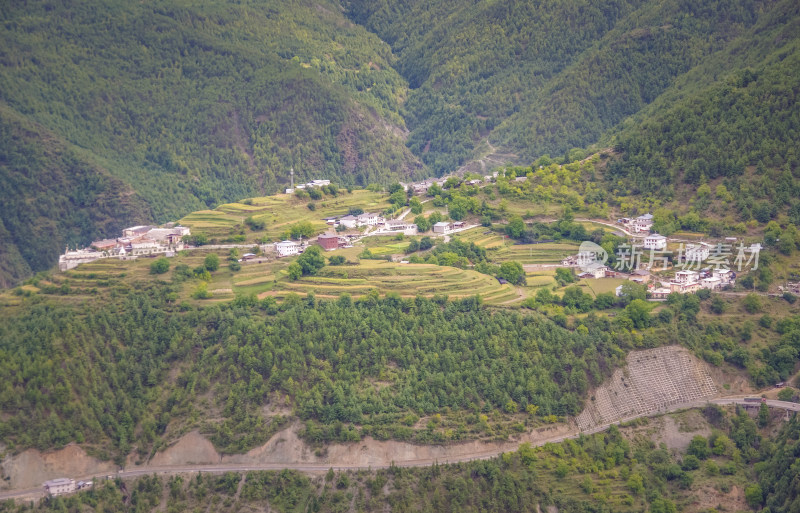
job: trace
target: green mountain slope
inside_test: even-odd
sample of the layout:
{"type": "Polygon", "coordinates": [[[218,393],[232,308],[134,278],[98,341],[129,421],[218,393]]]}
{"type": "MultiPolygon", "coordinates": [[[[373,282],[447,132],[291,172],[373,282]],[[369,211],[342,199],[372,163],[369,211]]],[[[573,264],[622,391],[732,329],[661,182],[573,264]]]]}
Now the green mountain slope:
{"type": "MultiPolygon", "coordinates": [[[[770,0],[729,3],[674,0],[665,2],[551,2],[539,4],[527,2],[469,2],[455,3],[405,2],[366,2],[355,0],[348,4],[350,17],[373,30],[391,44],[399,59],[397,67],[412,87],[405,109],[410,147],[437,172],[449,172],[471,157],[477,144],[485,138],[529,161],[543,154],[562,154],[570,148],[592,145],[619,122],[641,110],[671,88],[685,74],[743,34],[761,18],[777,11],[785,15],[780,4],[770,0]]],[[[782,20],[789,26],[793,19],[790,15],[782,20]]]]}
{"type": "Polygon", "coordinates": [[[798,178],[800,171],[796,142],[800,136],[800,107],[797,102],[800,84],[800,6],[793,2],[782,2],[778,8],[762,18],[753,29],[732,43],[730,47],[711,56],[672,91],[649,108],[608,134],[608,142],[613,142],[623,158],[609,166],[607,177],[622,194],[655,193],[668,199],[685,183],[691,190],[708,181],[723,185],[732,196],[737,216],[746,221],[753,217],[764,223],[787,206],[794,221],[800,221],[798,178]]]}
{"type": "Polygon", "coordinates": [[[703,61],[704,57],[722,48],[758,20],[759,14],[772,8],[774,2],[689,2],[675,0],[663,2],[648,3],[621,21],[592,48],[581,54],[569,67],[548,83],[533,101],[524,105],[495,131],[492,138],[501,143],[518,148],[528,157],[535,157],[544,153],[560,154],[573,147],[583,147],[595,143],[605,131],[649,104],[670,88],[679,77],[703,61]]]}
{"type": "Polygon", "coordinates": [[[42,128],[24,119],[4,106],[0,107],[0,230],[0,287],[7,287],[34,271],[51,267],[56,261],[64,246],[84,241],[98,233],[118,233],[125,223],[144,221],[152,216],[145,202],[131,188],[96,164],[87,161],[77,149],[42,128]]]}
{"type": "MultiPolygon", "coordinates": [[[[406,82],[391,68],[391,52],[379,39],[345,19],[335,3],[295,4],[274,1],[205,5],[188,2],[161,2],[142,4],[114,1],[53,4],[42,2],[9,5],[0,16],[0,103],[5,111],[33,122],[82,151],[81,162],[102,162],[108,174],[134,190],[150,207],[149,221],[163,221],[228,200],[233,200],[282,188],[292,165],[299,179],[329,178],[343,184],[364,184],[414,176],[422,167],[403,142],[405,128],[397,107],[406,94],[406,82]]],[[[45,176],[60,164],[45,158],[31,168],[28,177],[45,176]]],[[[114,234],[97,225],[82,233],[81,243],[97,236],[114,234]]],[[[16,223],[1,218],[15,240],[24,237],[16,223]]],[[[32,270],[43,269],[42,262],[27,262],[32,270]]]]}
{"type": "MultiPolygon", "coordinates": [[[[71,148],[81,167],[97,169],[136,196],[146,220],[165,221],[224,202],[282,189],[291,166],[300,180],[325,176],[343,184],[362,185],[450,172],[490,150],[506,154],[497,158],[528,164],[542,154],[560,155],[576,147],[615,146],[622,158],[609,166],[607,189],[616,197],[649,192],[657,202],[675,198],[675,184],[727,178],[726,188],[750,199],[737,206],[742,220],[772,218],[780,209],[755,217],[758,202],[775,195],[800,219],[800,209],[784,198],[797,197],[791,183],[776,193],[776,185],[794,181],[797,114],[796,90],[798,7],[788,0],[746,0],[738,3],[634,0],[527,2],[400,2],[395,0],[297,3],[258,0],[202,6],[187,2],[128,4],[118,0],[103,3],[10,5],[0,16],[0,123],[15,118],[71,148]]],[[[85,243],[91,238],[114,233],[110,224],[82,221],[76,235],[29,240],[26,231],[37,227],[19,221],[9,206],[0,219],[0,234],[12,243],[0,250],[0,270],[6,282],[49,266],[64,242],[85,243]],[[44,259],[33,261],[17,243],[21,240],[44,259]]],[[[64,166],[46,154],[28,169],[28,179],[64,166]]],[[[22,197],[40,197],[60,182],[37,179],[36,191],[20,186],[22,197]]],[[[50,209],[66,223],[72,210],[50,209]]],[[[124,225],[132,220],[119,214],[113,218],[124,225]]],[[[36,146],[35,138],[18,147],[36,146]]]]}
{"type": "Polygon", "coordinates": [[[521,1],[505,2],[378,2],[354,0],[348,3],[350,17],[374,31],[391,45],[398,58],[397,68],[408,80],[413,89],[405,106],[405,113],[410,131],[409,146],[438,173],[449,172],[469,158],[476,143],[504,120],[538,97],[548,83],[580,55],[644,2],[639,1],[609,0],[598,2],[548,2],[539,4],[521,1]]]}

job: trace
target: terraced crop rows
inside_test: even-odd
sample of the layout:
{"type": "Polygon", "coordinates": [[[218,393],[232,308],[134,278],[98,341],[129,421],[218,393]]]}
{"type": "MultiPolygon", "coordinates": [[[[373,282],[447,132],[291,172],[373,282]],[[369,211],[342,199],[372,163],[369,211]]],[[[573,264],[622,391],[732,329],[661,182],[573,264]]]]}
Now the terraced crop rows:
{"type": "Polygon", "coordinates": [[[324,268],[318,276],[305,277],[297,281],[281,281],[275,291],[269,294],[280,297],[289,292],[306,293],[310,292],[321,296],[337,296],[344,291],[355,296],[362,295],[373,289],[377,289],[380,293],[396,292],[405,297],[413,297],[417,295],[432,296],[436,294],[446,294],[453,298],[469,297],[479,293],[486,303],[495,304],[514,299],[517,295],[515,289],[507,284],[501,285],[492,277],[471,271],[425,264],[402,264],[366,261],[359,265],[339,268],[324,268]],[[340,275],[347,272],[347,279],[340,275]]]}
{"type": "Polygon", "coordinates": [[[265,229],[254,232],[246,230],[246,235],[252,240],[266,236],[269,239],[277,240],[292,225],[299,222],[310,222],[318,234],[327,229],[327,225],[322,219],[326,217],[346,214],[351,208],[360,208],[366,211],[381,211],[388,206],[387,195],[364,190],[356,190],[349,194],[345,192],[335,197],[326,196],[321,200],[315,202],[316,208],[313,212],[306,207],[309,200],[302,200],[292,195],[283,194],[251,199],[252,205],[241,203],[232,203],[220,205],[215,210],[205,210],[192,213],[184,217],[180,222],[198,232],[214,237],[221,237],[232,234],[232,228],[241,225],[246,216],[265,223],[265,229]]]}

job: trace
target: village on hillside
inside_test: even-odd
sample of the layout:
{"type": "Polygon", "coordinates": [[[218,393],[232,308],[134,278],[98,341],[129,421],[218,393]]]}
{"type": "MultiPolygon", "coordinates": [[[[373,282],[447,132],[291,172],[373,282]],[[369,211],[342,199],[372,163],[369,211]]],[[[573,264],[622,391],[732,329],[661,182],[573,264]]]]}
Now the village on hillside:
{"type": "MultiPolygon", "coordinates": [[[[741,242],[736,246],[737,238],[727,237],[724,242],[714,244],[703,242],[686,243],[668,238],[652,231],[654,217],[648,213],[635,218],[622,218],[617,221],[630,234],[629,245],[619,254],[620,258],[614,266],[606,265],[607,256],[591,247],[563,260],[560,265],[569,268],[577,268],[577,277],[587,279],[624,278],[647,287],[648,298],[655,301],[664,300],[672,293],[692,293],[702,289],[717,290],[734,285],[737,274],[731,267],[741,268],[744,263],[757,268],[761,245],[757,243],[746,246],[741,242]],[[675,270],[672,276],[661,276],[660,271],[675,270]],[[668,249],[668,243],[677,244],[676,252],[668,249]],[[670,258],[673,263],[669,265],[670,258]]],[[[620,297],[624,293],[622,284],[616,288],[616,295],[620,297]]]]}
{"type": "Polygon", "coordinates": [[[191,234],[190,228],[168,223],[162,227],[146,225],[135,226],[123,229],[120,237],[113,239],[105,239],[94,241],[86,248],[71,251],[67,248],[64,254],[59,257],[59,270],[64,271],[72,269],[83,263],[87,263],[104,258],[116,258],[122,260],[131,260],[145,256],[174,256],[175,252],[184,249],[185,245],[184,238],[191,234]]]}
{"type": "MultiPolygon", "coordinates": [[[[737,274],[732,264],[746,262],[757,266],[760,243],[736,247],[737,238],[727,238],[722,242],[713,243],[672,239],[653,231],[654,217],[649,213],[635,217],[618,219],[615,224],[604,222],[608,227],[618,226],[616,233],[627,238],[627,250],[612,264],[607,262],[608,256],[598,246],[581,249],[578,253],[546,266],[573,269],[578,279],[622,279],[646,286],[649,300],[664,300],[671,293],[691,293],[701,289],[718,290],[734,285],[737,274]]],[[[258,244],[258,248],[243,254],[240,261],[245,262],[256,259],[291,257],[302,253],[311,244],[316,244],[326,251],[349,248],[367,236],[413,236],[419,234],[415,222],[404,219],[409,211],[404,211],[395,219],[386,218],[382,213],[355,208],[344,214],[322,218],[328,230],[305,239],[258,244]]],[[[189,227],[168,223],[162,226],[141,225],[124,229],[119,238],[94,241],[86,249],[68,250],[59,258],[59,269],[64,272],[82,264],[105,258],[130,260],[142,257],[174,256],[177,251],[195,248],[189,244],[191,232],[189,227]]],[[[431,236],[446,238],[450,235],[477,227],[467,221],[436,221],[431,227],[431,236]]],[[[407,193],[424,195],[433,185],[444,186],[449,176],[401,185],[407,193]]],[[[330,186],[330,179],[316,179],[285,189],[288,195],[298,190],[330,186]]],[[[480,179],[468,180],[469,185],[479,186],[494,182],[499,174],[495,172],[480,179]]],[[[205,246],[209,249],[254,248],[253,243],[205,246]]],[[[620,284],[615,290],[618,296],[624,293],[620,284]]]]}

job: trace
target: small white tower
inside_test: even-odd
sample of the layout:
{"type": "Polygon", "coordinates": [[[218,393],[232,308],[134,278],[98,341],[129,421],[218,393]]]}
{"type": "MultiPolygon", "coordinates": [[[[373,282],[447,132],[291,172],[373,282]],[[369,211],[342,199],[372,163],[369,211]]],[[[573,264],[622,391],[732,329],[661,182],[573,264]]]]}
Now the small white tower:
{"type": "Polygon", "coordinates": [[[292,166],[290,169],[290,177],[291,183],[290,188],[288,188],[284,191],[288,194],[294,193],[294,171],[292,166]]]}

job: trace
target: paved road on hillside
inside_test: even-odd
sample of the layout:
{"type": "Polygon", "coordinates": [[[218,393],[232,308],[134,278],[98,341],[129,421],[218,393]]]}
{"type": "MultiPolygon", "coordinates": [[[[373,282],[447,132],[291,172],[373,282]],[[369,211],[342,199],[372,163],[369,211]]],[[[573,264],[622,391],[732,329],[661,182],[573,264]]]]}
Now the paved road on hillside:
{"type": "MultiPolygon", "coordinates": [[[[76,481],[81,480],[87,481],[109,477],[127,478],[155,474],[168,475],[199,472],[206,473],[244,472],[254,470],[278,470],[289,469],[307,473],[325,472],[331,468],[335,470],[360,470],[389,468],[389,465],[338,465],[334,463],[265,463],[233,464],[222,463],[207,465],[149,466],[136,467],[113,474],[107,472],[75,477],[76,481]]],[[[477,451],[463,456],[444,459],[428,459],[410,460],[395,462],[395,466],[404,467],[422,467],[437,464],[454,463],[490,459],[515,449],[513,447],[500,450],[477,451]]],[[[701,407],[708,404],[729,405],[735,404],[759,406],[759,402],[745,402],[743,398],[752,396],[736,396],[702,401],[686,404],[677,405],[659,414],[691,408],[701,407]]],[[[576,430],[570,434],[539,441],[531,445],[539,446],[549,443],[558,443],[571,438],[604,431],[612,425],[626,422],[649,415],[637,415],[587,430],[580,433],[576,430]]],[[[31,499],[44,496],[41,487],[31,489],[15,490],[0,493],[0,500],[19,498],[31,499]]],[[[770,407],[800,412],[800,404],[776,400],[767,400],[766,404],[770,407]]]]}

